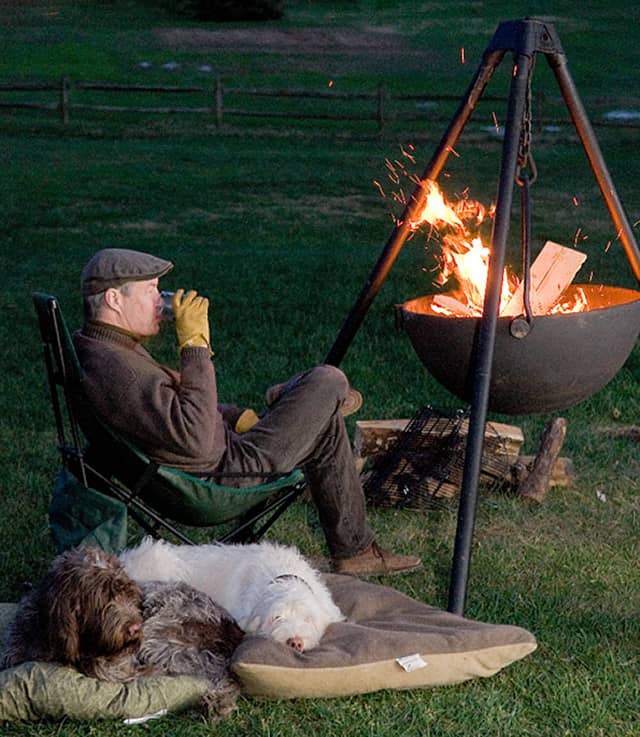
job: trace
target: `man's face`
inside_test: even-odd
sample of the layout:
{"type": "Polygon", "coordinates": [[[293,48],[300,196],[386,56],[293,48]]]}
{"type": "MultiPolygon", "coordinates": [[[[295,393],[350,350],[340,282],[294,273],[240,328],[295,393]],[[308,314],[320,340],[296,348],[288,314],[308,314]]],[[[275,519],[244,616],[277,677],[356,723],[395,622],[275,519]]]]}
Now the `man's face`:
{"type": "Polygon", "coordinates": [[[118,290],[117,308],[118,324],[127,330],[139,336],[146,337],[157,334],[160,329],[160,311],[161,299],[158,289],[158,277],[150,280],[129,282],[124,292],[118,290]]]}

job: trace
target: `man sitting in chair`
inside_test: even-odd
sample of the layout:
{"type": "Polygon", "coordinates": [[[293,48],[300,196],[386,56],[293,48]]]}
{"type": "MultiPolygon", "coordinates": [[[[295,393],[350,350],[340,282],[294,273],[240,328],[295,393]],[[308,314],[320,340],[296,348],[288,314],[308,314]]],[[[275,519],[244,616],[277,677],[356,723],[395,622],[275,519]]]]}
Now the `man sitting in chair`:
{"type": "Polygon", "coordinates": [[[399,555],[379,547],[367,522],[364,496],[352,453],[343,415],[358,397],[340,369],[327,365],[315,367],[267,391],[268,411],[259,419],[253,411],[219,403],[208,319],[208,300],[192,291],[177,290],[172,301],[180,360],[179,372],[157,363],[140,342],[160,331],[162,300],[157,281],[174,267],[172,263],[149,254],[123,249],[102,249],[89,260],[81,275],[86,324],[73,338],[82,365],[87,396],[102,419],[145,451],[155,462],[214,480],[229,474],[282,471],[300,467],[304,471],[328,545],[333,572],[355,575],[368,575],[408,572],[421,568],[420,558],[399,555]]]}

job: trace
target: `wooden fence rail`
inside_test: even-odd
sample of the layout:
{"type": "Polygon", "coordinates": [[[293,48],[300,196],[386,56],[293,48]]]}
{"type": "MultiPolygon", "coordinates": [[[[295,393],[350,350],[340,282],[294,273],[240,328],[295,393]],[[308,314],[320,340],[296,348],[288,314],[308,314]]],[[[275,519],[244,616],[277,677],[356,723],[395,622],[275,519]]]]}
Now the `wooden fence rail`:
{"type": "MultiPolygon", "coordinates": [[[[57,112],[64,123],[69,123],[71,111],[87,111],[165,115],[193,114],[211,116],[219,127],[229,118],[278,118],[298,120],[373,121],[381,131],[387,123],[399,121],[449,120],[452,113],[416,111],[417,105],[437,107],[441,103],[451,103],[451,112],[461,98],[456,95],[418,94],[391,94],[381,84],[375,92],[345,92],[332,90],[285,89],[226,86],[219,76],[211,87],[138,84],[124,84],[89,81],[72,81],[64,76],[58,83],[31,82],[0,83],[0,109],[31,109],[57,112]],[[85,92],[176,95],[181,97],[200,96],[200,105],[145,105],[137,98],[124,104],[108,104],[104,102],[80,102],[77,97],[85,92]],[[294,110],[291,106],[267,109],[247,106],[247,98],[269,98],[283,100],[316,100],[347,103],[330,110],[294,110]],[[28,92],[54,93],[58,96],[56,101],[22,99],[16,94],[28,92]],[[240,97],[246,106],[232,106],[229,101],[240,97]],[[403,103],[413,103],[413,110],[400,109],[403,103]]],[[[640,98],[594,97],[584,103],[588,107],[599,109],[607,107],[632,109],[610,117],[599,117],[592,120],[593,126],[623,126],[627,128],[640,128],[640,98]]],[[[538,129],[551,125],[562,126],[571,123],[559,97],[549,97],[539,90],[535,96],[535,124],[538,129]]],[[[505,96],[484,95],[479,103],[505,103],[505,96]]]]}

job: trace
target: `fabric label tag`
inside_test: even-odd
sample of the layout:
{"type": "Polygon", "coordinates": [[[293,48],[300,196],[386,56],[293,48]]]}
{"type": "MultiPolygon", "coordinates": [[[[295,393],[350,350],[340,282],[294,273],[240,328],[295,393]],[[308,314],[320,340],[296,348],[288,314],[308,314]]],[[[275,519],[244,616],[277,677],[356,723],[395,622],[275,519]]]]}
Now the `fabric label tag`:
{"type": "Polygon", "coordinates": [[[124,719],[124,724],[129,725],[142,724],[150,720],[160,718],[166,716],[168,712],[168,709],[164,708],[157,712],[147,715],[139,717],[133,717],[124,719]]]}
{"type": "Polygon", "coordinates": [[[412,672],[418,670],[427,666],[427,662],[418,654],[413,654],[405,657],[397,658],[396,661],[406,672],[412,672]]]}

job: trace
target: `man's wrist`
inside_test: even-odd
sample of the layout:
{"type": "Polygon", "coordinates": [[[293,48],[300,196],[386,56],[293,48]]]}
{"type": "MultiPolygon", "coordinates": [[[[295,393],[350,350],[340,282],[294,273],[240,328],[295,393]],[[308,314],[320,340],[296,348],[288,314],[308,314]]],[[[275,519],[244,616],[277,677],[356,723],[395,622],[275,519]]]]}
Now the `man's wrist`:
{"type": "Polygon", "coordinates": [[[204,335],[200,334],[196,334],[182,341],[179,346],[180,351],[187,347],[206,347],[210,349],[210,345],[209,342],[204,335]]]}
{"type": "Polygon", "coordinates": [[[196,338],[190,338],[182,343],[179,347],[179,354],[182,354],[184,350],[195,349],[201,349],[203,348],[207,350],[209,356],[213,356],[214,354],[208,342],[203,338],[200,341],[196,338]]]}

